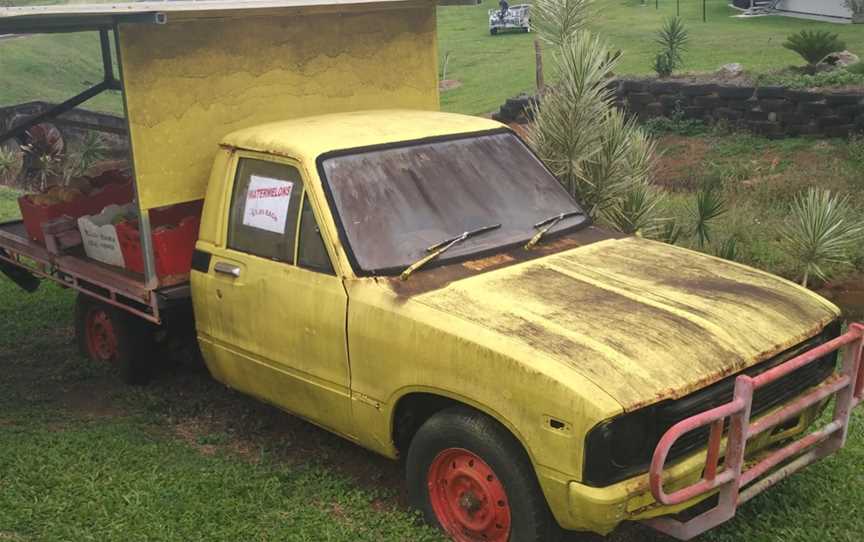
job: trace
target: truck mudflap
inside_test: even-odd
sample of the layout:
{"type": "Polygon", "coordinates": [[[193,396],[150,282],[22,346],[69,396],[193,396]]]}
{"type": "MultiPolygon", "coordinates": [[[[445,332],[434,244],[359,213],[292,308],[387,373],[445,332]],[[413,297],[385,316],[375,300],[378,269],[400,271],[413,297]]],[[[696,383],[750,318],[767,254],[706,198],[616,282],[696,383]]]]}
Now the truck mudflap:
{"type": "Polygon", "coordinates": [[[33,293],[39,288],[41,281],[31,273],[21,267],[14,265],[8,261],[12,258],[4,249],[0,248],[0,271],[21,288],[29,293],[33,293]]]}
{"type": "Polygon", "coordinates": [[[681,421],[666,432],[655,449],[649,472],[650,489],[656,501],[664,505],[678,505],[714,493],[719,497],[716,506],[685,522],[671,517],[660,517],[644,521],[652,528],[681,540],[688,540],[734,517],[737,507],[794,473],[842,448],[846,441],[851,411],[864,400],[864,364],[862,360],[862,344],[864,340],[864,325],[853,323],[845,334],[754,377],[743,375],[736,378],[733,401],[681,421]],[[821,384],[792,402],[757,420],[750,420],[753,395],[756,390],[830,354],[842,349],[842,367],[821,384]],[[833,396],[835,400],[833,420],[823,427],[765,455],[758,463],[744,471],[745,451],[749,439],[775,428],[813,406],[833,396]],[[711,425],[705,467],[699,482],[670,493],[665,492],[663,473],[668,455],[675,442],[690,431],[711,425]],[[727,418],[729,420],[725,452],[721,450],[727,418]],[[720,458],[724,455],[723,464],[720,468],[720,458]]]}

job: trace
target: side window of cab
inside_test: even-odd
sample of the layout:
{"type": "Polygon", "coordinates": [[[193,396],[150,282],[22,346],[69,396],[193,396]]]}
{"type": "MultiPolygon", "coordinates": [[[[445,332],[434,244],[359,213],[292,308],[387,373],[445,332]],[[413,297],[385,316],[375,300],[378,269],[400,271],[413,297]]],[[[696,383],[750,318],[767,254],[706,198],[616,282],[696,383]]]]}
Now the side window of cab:
{"type": "Polygon", "coordinates": [[[238,163],[230,207],[227,244],[229,249],[272,260],[296,265],[317,272],[335,274],[300,171],[293,165],[259,159],[242,157],[238,163]]]}

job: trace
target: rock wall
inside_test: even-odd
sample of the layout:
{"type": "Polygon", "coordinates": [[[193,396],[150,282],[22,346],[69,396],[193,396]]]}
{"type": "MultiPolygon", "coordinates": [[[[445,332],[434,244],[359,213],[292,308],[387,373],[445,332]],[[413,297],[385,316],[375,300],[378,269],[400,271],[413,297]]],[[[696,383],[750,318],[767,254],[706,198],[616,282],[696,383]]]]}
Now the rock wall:
{"type": "MultiPolygon", "coordinates": [[[[813,92],[793,90],[782,87],[746,87],[711,84],[691,84],[674,81],[620,79],[609,82],[609,88],[615,92],[616,105],[644,121],[656,117],[672,117],[676,115],[708,122],[724,121],[771,138],[802,136],[847,137],[853,133],[864,132],[864,93],[813,92]]],[[[536,101],[534,97],[520,96],[507,101],[493,117],[503,122],[527,122],[530,117],[529,103],[536,101]]]]}
{"type": "MultiPolygon", "coordinates": [[[[62,134],[67,149],[75,149],[88,132],[97,131],[101,136],[111,158],[125,158],[128,154],[129,146],[125,120],[118,116],[81,109],[73,109],[54,119],[45,121],[56,126],[62,134]]],[[[31,116],[45,111],[54,105],[46,102],[37,101],[4,107],[0,107],[0,133],[31,116]]]]}

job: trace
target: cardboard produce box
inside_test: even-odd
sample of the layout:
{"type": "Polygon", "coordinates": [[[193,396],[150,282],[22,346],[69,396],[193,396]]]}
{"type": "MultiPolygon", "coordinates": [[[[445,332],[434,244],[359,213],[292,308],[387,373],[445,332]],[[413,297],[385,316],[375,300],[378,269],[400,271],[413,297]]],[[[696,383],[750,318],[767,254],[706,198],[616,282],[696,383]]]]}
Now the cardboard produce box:
{"type": "Polygon", "coordinates": [[[135,210],[133,204],[113,205],[108,206],[97,215],[89,215],[78,218],[78,224],[85,252],[88,258],[110,265],[121,267],[125,267],[125,262],[115,223],[120,218],[134,214],[135,210]]]}

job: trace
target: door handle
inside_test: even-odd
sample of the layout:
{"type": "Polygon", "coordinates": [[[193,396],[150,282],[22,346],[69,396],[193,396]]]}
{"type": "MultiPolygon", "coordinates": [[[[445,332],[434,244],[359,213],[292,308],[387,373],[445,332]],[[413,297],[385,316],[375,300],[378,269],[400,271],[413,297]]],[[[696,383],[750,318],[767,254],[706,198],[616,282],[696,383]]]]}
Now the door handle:
{"type": "Polygon", "coordinates": [[[214,266],[214,272],[228,275],[235,278],[239,277],[241,273],[240,267],[226,262],[217,262],[214,266]]]}

